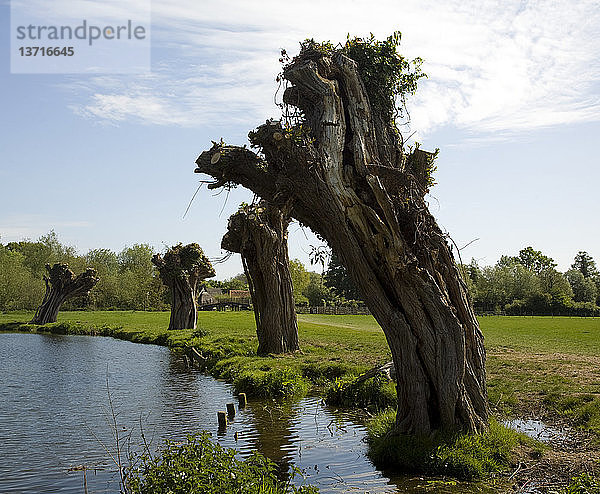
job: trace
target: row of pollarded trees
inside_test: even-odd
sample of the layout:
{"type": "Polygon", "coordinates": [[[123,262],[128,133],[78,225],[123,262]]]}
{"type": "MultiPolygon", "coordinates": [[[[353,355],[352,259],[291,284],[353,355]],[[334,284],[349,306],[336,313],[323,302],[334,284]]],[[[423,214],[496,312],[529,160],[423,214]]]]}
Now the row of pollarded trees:
{"type": "MultiPolygon", "coordinates": [[[[240,253],[253,300],[259,344],[258,351],[261,355],[299,350],[296,316],[287,249],[287,227],[290,219],[279,210],[263,202],[257,205],[241,207],[239,211],[230,218],[227,234],[223,238],[222,247],[230,251],[240,253]]],[[[171,299],[171,314],[168,330],[196,328],[198,289],[202,280],[216,275],[212,265],[198,244],[192,243],[187,245],[178,244],[172,247],[163,255],[157,254],[152,257],[152,262],[158,270],[161,280],[170,291],[171,299]]],[[[61,305],[70,298],[87,295],[99,280],[96,270],[91,267],[76,277],[65,263],[57,263],[52,266],[46,265],[48,276],[44,276],[46,294],[31,323],[44,324],[55,322],[61,305]]]]}
{"type": "MultiPolygon", "coordinates": [[[[268,121],[248,135],[258,154],[245,147],[216,144],[197,158],[197,171],[214,177],[213,187],[240,183],[265,201],[242,210],[232,217],[223,246],[241,253],[255,303],[259,342],[264,323],[278,324],[276,349],[297,349],[297,331],[289,343],[281,321],[295,321],[293,313],[277,303],[292,300],[291,283],[279,269],[278,256],[285,254],[277,245],[284,238],[288,217],[293,217],[323,237],[348,271],[383,330],[391,350],[397,378],[398,407],[396,421],[397,433],[426,434],[442,429],[478,432],[487,428],[488,415],[483,338],[446,238],[429,212],[425,196],[433,182],[431,176],[435,155],[416,148],[406,148],[394,122],[400,110],[395,102],[413,91],[421,74],[418,65],[411,64],[396,52],[399,34],[381,42],[373,39],[349,39],[343,46],[305,41],[298,56],[286,64],[281,75],[287,86],[283,96],[285,104],[299,109],[285,113],[299,116],[284,122],[268,121]],[[276,279],[265,280],[270,272],[276,279]]],[[[176,271],[171,271],[161,278],[172,285],[172,290],[193,285],[192,280],[180,280],[176,271]]],[[[184,311],[172,320],[189,321],[189,312],[184,311]]],[[[164,258],[156,258],[158,268],[167,263],[164,258]]],[[[181,296],[182,303],[188,303],[189,297],[181,296]]],[[[262,345],[261,352],[271,347],[262,345]]]]}
{"type": "MultiPolygon", "coordinates": [[[[197,315],[196,308],[197,288],[200,281],[215,274],[210,262],[201,249],[197,244],[189,244],[185,246],[179,244],[168,250],[164,256],[157,254],[153,256],[152,261],[158,270],[162,281],[171,290],[171,315],[169,329],[195,328],[197,315]]],[[[54,265],[46,264],[47,275],[43,276],[46,287],[45,295],[31,322],[35,324],[46,324],[56,322],[60,307],[68,300],[76,297],[87,296],[94,287],[100,280],[96,269],[89,267],[83,272],[76,276],[66,263],[55,263],[54,265]]]]}
{"type": "MultiPolygon", "coordinates": [[[[287,248],[287,226],[290,220],[281,211],[264,203],[253,206],[242,206],[238,212],[231,217],[227,234],[223,238],[222,248],[241,254],[245,272],[249,282],[255,312],[260,355],[299,350],[298,334],[287,248]]],[[[168,329],[196,329],[198,289],[200,282],[215,275],[212,265],[198,244],[192,243],[187,245],[178,244],[172,247],[163,255],[157,254],[152,257],[152,262],[158,270],[161,280],[170,291],[171,299],[171,315],[168,329]]],[[[59,310],[63,303],[72,298],[87,295],[99,280],[96,269],[90,267],[76,277],[66,263],[56,263],[52,266],[46,265],[48,274],[44,276],[46,293],[31,322],[35,324],[44,324],[56,322],[59,310]]]]}
{"type": "MultiPolygon", "coordinates": [[[[287,229],[290,219],[288,215],[263,200],[257,204],[241,206],[238,212],[230,217],[227,231],[222,240],[222,248],[240,254],[249,286],[255,315],[259,355],[299,351],[298,331],[287,247],[287,229]]],[[[159,270],[161,278],[172,294],[171,315],[169,329],[195,328],[197,317],[197,291],[200,281],[215,274],[210,262],[196,243],[184,246],[180,245],[171,248],[164,256],[154,255],[153,262],[159,270]]]]}

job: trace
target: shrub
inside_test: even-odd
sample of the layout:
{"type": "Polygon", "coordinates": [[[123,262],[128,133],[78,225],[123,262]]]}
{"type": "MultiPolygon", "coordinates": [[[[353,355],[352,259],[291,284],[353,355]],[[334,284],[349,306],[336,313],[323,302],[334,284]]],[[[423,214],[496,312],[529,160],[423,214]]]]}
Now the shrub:
{"type": "Polygon", "coordinates": [[[201,434],[189,436],[184,443],[167,442],[167,446],[157,457],[146,454],[132,458],[132,464],[138,465],[127,470],[127,481],[129,491],[136,494],[219,494],[236,493],[259,494],[283,494],[287,493],[310,494],[318,492],[317,488],[310,486],[296,487],[291,483],[297,473],[293,470],[288,482],[280,481],[276,475],[277,467],[271,460],[256,452],[244,460],[237,459],[235,450],[224,448],[212,442],[209,433],[205,432],[201,434]]]}
{"type": "Polygon", "coordinates": [[[234,385],[237,392],[244,392],[249,395],[268,397],[287,397],[304,394],[308,388],[308,384],[296,370],[290,369],[258,370],[251,369],[243,370],[234,380],[234,385]]]}
{"type": "Polygon", "coordinates": [[[302,369],[302,376],[314,383],[320,384],[331,381],[341,377],[350,372],[351,366],[345,363],[339,362],[333,362],[328,361],[324,362],[311,362],[304,365],[302,369]]]}
{"type": "Polygon", "coordinates": [[[505,311],[507,315],[524,315],[528,314],[545,315],[579,316],[580,317],[595,317],[600,316],[600,307],[590,302],[575,302],[570,299],[563,297],[558,297],[554,299],[548,293],[543,294],[534,294],[524,299],[518,299],[505,306],[505,311]]]}

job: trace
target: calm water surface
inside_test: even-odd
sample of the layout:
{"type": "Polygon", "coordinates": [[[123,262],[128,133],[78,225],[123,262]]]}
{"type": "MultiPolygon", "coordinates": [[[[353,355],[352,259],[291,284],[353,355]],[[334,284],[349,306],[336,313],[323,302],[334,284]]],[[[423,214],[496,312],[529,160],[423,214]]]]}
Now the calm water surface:
{"type": "MultiPolygon", "coordinates": [[[[83,472],[68,470],[79,465],[87,465],[87,485],[89,493],[114,493],[119,491],[118,475],[109,454],[115,454],[115,442],[111,434],[112,413],[109,404],[107,381],[118,426],[122,434],[130,434],[129,447],[138,451],[142,443],[141,430],[153,449],[161,445],[165,439],[182,440],[188,433],[209,430],[221,445],[235,448],[244,454],[257,449],[284,466],[294,464],[305,471],[306,482],[318,485],[322,492],[466,492],[465,488],[434,487],[421,479],[392,478],[377,470],[366,457],[365,428],[356,414],[336,410],[326,406],[317,398],[307,398],[297,401],[254,401],[237,415],[224,433],[217,432],[216,413],[234,400],[231,386],[195,371],[186,369],[184,362],[164,347],[136,344],[109,338],[9,333],[0,335],[3,352],[0,368],[0,493],[83,493],[83,472]]],[[[473,487],[469,492],[485,492],[473,487]]]]}

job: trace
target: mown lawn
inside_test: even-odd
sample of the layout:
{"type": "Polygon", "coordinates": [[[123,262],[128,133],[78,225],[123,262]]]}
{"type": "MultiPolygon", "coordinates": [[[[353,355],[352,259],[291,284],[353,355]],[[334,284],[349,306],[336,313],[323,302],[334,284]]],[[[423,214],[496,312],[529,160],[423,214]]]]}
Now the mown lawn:
{"type": "Polygon", "coordinates": [[[559,419],[572,425],[590,429],[600,436],[600,318],[538,317],[516,317],[480,317],[480,324],[486,338],[489,400],[495,410],[502,415],[532,416],[544,419],[559,419]]]}
{"type": "MultiPolygon", "coordinates": [[[[495,351],[503,348],[538,353],[564,353],[595,356],[600,356],[600,318],[553,317],[484,316],[479,318],[481,328],[484,333],[487,349],[495,351]]],[[[339,316],[331,315],[299,314],[298,319],[303,341],[316,347],[331,345],[335,348],[359,349],[362,344],[364,350],[386,358],[388,351],[382,331],[372,316],[359,315],[339,316]]],[[[80,322],[96,326],[121,326],[126,332],[162,332],[168,326],[169,312],[110,311],[91,312],[59,312],[59,321],[80,322]]],[[[240,312],[199,312],[198,327],[205,329],[212,335],[226,331],[229,336],[255,337],[255,331],[253,312],[244,311],[240,312]]],[[[12,322],[27,322],[33,315],[29,312],[0,313],[0,324],[12,322]]]]}
{"type": "Polygon", "coordinates": [[[516,350],[537,353],[565,353],[596,356],[600,356],[600,318],[558,317],[487,316],[479,317],[480,326],[485,335],[486,347],[492,351],[504,347],[516,350]]]}

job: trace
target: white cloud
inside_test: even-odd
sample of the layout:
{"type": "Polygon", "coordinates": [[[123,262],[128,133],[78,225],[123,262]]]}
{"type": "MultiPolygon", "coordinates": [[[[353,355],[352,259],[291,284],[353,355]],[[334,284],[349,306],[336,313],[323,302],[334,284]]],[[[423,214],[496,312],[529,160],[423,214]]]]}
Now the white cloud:
{"type": "Polygon", "coordinates": [[[261,120],[269,113],[273,113],[274,82],[245,74],[253,65],[252,61],[244,61],[238,65],[230,63],[215,65],[188,66],[185,70],[179,69],[175,77],[172,67],[162,66],[152,74],[143,78],[124,79],[103,77],[90,79],[86,84],[78,83],[78,88],[89,93],[87,103],[73,106],[74,111],[83,116],[117,123],[128,120],[157,125],[204,126],[220,127],[238,123],[261,120]]]}
{"type": "Polygon", "coordinates": [[[414,128],[428,130],[450,123],[470,130],[490,132],[511,132],[563,124],[596,120],[600,117],[600,102],[596,82],[600,75],[600,61],[596,55],[600,46],[600,9],[596,2],[580,2],[576,10],[567,3],[552,3],[544,1],[533,1],[521,5],[510,2],[502,3],[503,13],[494,19],[491,8],[485,16],[471,11],[462,18],[463,31],[447,41],[447,51],[427,53],[424,58],[434,61],[436,65],[430,65],[430,79],[423,86],[414,104],[413,116],[414,128]]]}
{"type": "Polygon", "coordinates": [[[236,0],[197,3],[191,0],[173,0],[153,3],[154,75],[129,79],[95,78],[82,87],[85,102],[74,106],[79,114],[115,122],[131,120],[160,125],[200,126],[213,123],[225,124],[238,123],[251,127],[275,113],[273,102],[278,49],[284,47],[293,53],[298,41],[310,35],[318,39],[344,39],[346,33],[386,35],[396,29],[403,30],[403,50],[409,57],[420,56],[425,59],[424,69],[429,76],[409,105],[413,128],[423,134],[448,124],[477,133],[503,134],[555,125],[596,120],[600,117],[600,100],[597,81],[600,77],[600,8],[595,0],[581,0],[575,9],[570,3],[535,0],[426,2],[413,0],[401,3],[386,1],[370,4],[362,0],[350,2],[261,2],[260,7],[253,3],[236,0]]]}

